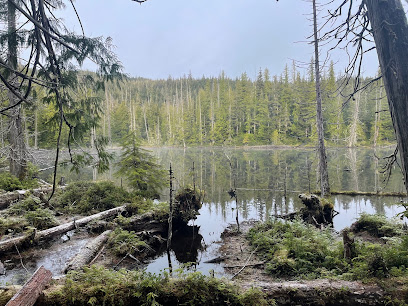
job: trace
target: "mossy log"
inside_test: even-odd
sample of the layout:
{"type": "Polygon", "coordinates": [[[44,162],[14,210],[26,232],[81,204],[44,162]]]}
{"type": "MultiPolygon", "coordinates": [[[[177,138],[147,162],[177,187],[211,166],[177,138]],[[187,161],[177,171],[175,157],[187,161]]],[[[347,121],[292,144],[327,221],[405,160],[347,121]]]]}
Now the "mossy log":
{"type": "Polygon", "coordinates": [[[6,252],[13,250],[16,246],[19,247],[26,246],[28,243],[32,245],[41,241],[48,240],[74,229],[81,227],[94,220],[99,219],[107,218],[118,214],[122,212],[126,209],[126,205],[124,205],[89,216],[76,220],[54,227],[45,230],[39,231],[34,231],[33,237],[29,237],[25,236],[8,239],[9,240],[0,241],[0,254],[6,252]]]}
{"type": "Polygon", "coordinates": [[[64,269],[64,273],[74,270],[76,271],[79,270],[91,262],[103,245],[108,239],[112,231],[111,230],[107,230],[100,235],[96,238],[89,242],[81,249],[79,253],[72,258],[64,269]]]}
{"type": "MultiPolygon", "coordinates": [[[[42,200],[44,200],[45,195],[52,191],[52,186],[44,186],[39,188],[28,190],[18,190],[1,194],[0,195],[0,210],[5,209],[12,204],[12,203],[23,199],[30,195],[34,195],[42,200]]],[[[64,188],[64,186],[60,186],[57,188],[64,188]]]]}
{"type": "Polygon", "coordinates": [[[274,300],[277,305],[384,305],[386,301],[386,294],[382,288],[374,284],[365,284],[358,282],[340,281],[321,279],[310,281],[304,281],[270,282],[260,282],[243,284],[244,289],[249,289],[250,287],[260,287],[267,296],[269,300],[274,300]]]}

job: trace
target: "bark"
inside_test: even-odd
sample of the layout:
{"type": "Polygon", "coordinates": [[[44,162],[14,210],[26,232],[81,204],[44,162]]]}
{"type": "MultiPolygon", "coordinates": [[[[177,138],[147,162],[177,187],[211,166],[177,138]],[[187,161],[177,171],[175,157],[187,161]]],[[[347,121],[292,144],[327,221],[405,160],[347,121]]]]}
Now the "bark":
{"type": "Polygon", "coordinates": [[[72,270],[78,271],[83,267],[90,263],[104,244],[108,239],[112,231],[111,230],[107,230],[100,235],[96,238],[85,245],[76,256],[73,257],[67,265],[64,271],[66,273],[72,270]]]}
{"type": "Polygon", "coordinates": [[[30,306],[34,305],[40,295],[45,288],[52,279],[52,273],[48,270],[41,266],[15,295],[11,299],[5,306],[30,306]]]}
{"type": "Polygon", "coordinates": [[[320,85],[320,76],[319,57],[319,53],[317,31],[316,4],[317,1],[313,0],[313,10],[314,32],[315,61],[316,95],[316,120],[318,136],[318,143],[319,165],[320,182],[321,192],[322,197],[330,196],[330,189],[328,172],[327,165],[327,159],[325,150],[324,137],[323,117],[322,112],[322,105],[320,85]]]}
{"type": "Polygon", "coordinates": [[[396,136],[398,148],[401,159],[401,166],[406,187],[406,183],[408,179],[408,102],[408,54],[406,51],[408,43],[408,28],[407,19],[401,1],[397,0],[380,1],[376,0],[366,0],[365,2],[374,37],[378,57],[385,87],[388,99],[389,107],[396,136]]]}
{"type": "MultiPolygon", "coordinates": [[[[9,158],[10,164],[10,173],[14,175],[20,179],[24,179],[26,175],[27,161],[27,151],[24,140],[24,131],[21,108],[21,103],[20,105],[13,107],[10,111],[9,132],[8,137],[10,148],[9,158]]],[[[8,1],[8,31],[9,35],[8,42],[8,47],[7,62],[11,69],[17,70],[17,49],[16,24],[16,7],[8,1]]],[[[10,69],[8,77],[8,81],[14,88],[18,88],[18,80],[16,74],[10,69]]],[[[10,89],[8,93],[9,106],[17,104],[19,100],[10,89]]]]}
{"type": "MultiPolygon", "coordinates": [[[[74,229],[81,227],[94,220],[99,219],[107,218],[115,215],[125,210],[126,206],[121,206],[108,210],[89,216],[76,220],[54,227],[38,232],[34,232],[34,237],[29,239],[30,244],[37,243],[44,240],[48,240],[74,229]]],[[[14,249],[15,246],[19,247],[27,243],[27,237],[23,236],[10,239],[4,241],[0,241],[0,253],[9,251],[14,249]]]]}

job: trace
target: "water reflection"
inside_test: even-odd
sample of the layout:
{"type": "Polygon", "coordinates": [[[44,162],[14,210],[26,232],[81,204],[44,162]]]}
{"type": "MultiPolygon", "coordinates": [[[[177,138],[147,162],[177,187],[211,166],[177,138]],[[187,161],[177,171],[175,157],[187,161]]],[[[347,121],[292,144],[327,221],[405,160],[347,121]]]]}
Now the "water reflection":
{"type": "MultiPolygon", "coordinates": [[[[217,256],[219,236],[227,225],[235,222],[235,215],[238,208],[240,221],[250,219],[265,220],[274,215],[286,214],[302,208],[297,194],[318,189],[316,170],[317,166],[317,157],[313,149],[196,148],[152,148],[152,152],[166,169],[171,162],[174,172],[176,188],[188,184],[193,184],[193,176],[197,186],[205,191],[204,204],[197,219],[191,229],[195,234],[195,239],[183,237],[173,238],[175,244],[170,256],[173,262],[197,261],[196,269],[205,273],[212,269],[219,273],[224,272],[218,265],[203,263],[217,256]],[[236,186],[238,203],[230,199],[227,191],[236,186]],[[192,244],[194,248],[188,249],[192,244]],[[199,228],[199,234],[195,231],[199,228]]],[[[400,171],[395,168],[387,186],[384,182],[385,176],[378,171],[383,162],[375,156],[389,156],[395,148],[360,149],[328,149],[328,158],[329,176],[332,190],[345,191],[374,191],[403,192],[405,189],[400,171]]],[[[332,199],[339,214],[334,220],[334,226],[337,231],[349,225],[363,212],[384,214],[391,218],[404,209],[399,204],[402,199],[393,197],[334,196],[332,199]]],[[[81,179],[114,179],[120,184],[121,178],[112,176],[114,169],[102,176],[88,169],[81,173],[81,179]]],[[[148,271],[157,272],[167,267],[167,255],[159,258],[148,266],[148,271]]],[[[62,171],[60,175],[65,175],[68,181],[76,180],[75,174],[62,171]]],[[[164,190],[161,198],[166,201],[168,191],[164,190]]]]}

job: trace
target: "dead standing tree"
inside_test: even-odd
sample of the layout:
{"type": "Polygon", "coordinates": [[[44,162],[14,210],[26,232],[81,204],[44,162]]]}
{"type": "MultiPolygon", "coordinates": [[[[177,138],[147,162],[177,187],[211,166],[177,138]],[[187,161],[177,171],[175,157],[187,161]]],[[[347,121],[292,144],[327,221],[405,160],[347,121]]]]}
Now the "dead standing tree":
{"type": "Polygon", "coordinates": [[[323,123],[322,104],[320,84],[320,78],[319,55],[319,42],[318,37],[316,5],[316,0],[312,0],[313,8],[313,29],[315,60],[315,74],[316,82],[315,80],[316,90],[316,121],[318,136],[318,143],[319,165],[320,182],[321,190],[321,196],[326,197],[330,196],[330,188],[328,172],[327,165],[327,159],[324,141],[324,130],[323,123]]]}
{"type": "Polygon", "coordinates": [[[354,98],[356,93],[366,88],[381,78],[383,79],[397,142],[397,149],[393,155],[388,157],[389,161],[386,165],[390,168],[392,163],[396,161],[396,156],[399,150],[401,161],[401,166],[405,183],[408,179],[408,123],[406,119],[408,115],[408,56],[406,49],[408,42],[408,27],[406,15],[400,0],[363,0],[359,1],[345,0],[333,10],[330,10],[325,25],[331,27],[321,39],[334,42],[331,50],[341,47],[345,49],[350,59],[349,64],[346,69],[347,76],[344,81],[343,86],[354,80],[354,90],[347,101],[354,98]],[[376,49],[382,75],[361,87],[360,79],[364,54],[376,49]]]}

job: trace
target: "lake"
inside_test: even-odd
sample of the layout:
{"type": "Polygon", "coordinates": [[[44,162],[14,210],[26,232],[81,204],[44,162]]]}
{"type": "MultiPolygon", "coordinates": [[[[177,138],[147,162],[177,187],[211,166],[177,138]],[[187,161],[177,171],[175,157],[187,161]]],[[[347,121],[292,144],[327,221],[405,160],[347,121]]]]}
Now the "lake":
{"type": "MultiPolygon", "coordinates": [[[[318,160],[314,149],[302,148],[232,148],[212,147],[208,148],[148,148],[161,164],[168,170],[171,163],[174,174],[174,183],[176,191],[180,186],[195,185],[206,192],[199,218],[190,222],[189,233],[175,233],[171,254],[173,267],[188,262],[196,262],[193,268],[207,274],[211,269],[220,276],[224,273],[223,268],[216,264],[203,263],[218,256],[218,250],[221,234],[228,225],[235,223],[237,208],[240,222],[251,219],[266,220],[273,215],[285,214],[300,209],[302,205],[298,197],[299,193],[312,192],[319,189],[316,172],[318,160]],[[230,188],[236,188],[238,203],[228,195],[230,188]]],[[[387,174],[382,172],[385,161],[381,158],[392,154],[394,147],[377,149],[358,148],[354,149],[328,149],[328,163],[331,188],[337,191],[403,192],[405,189],[400,171],[397,165],[393,166],[391,175],[386,185],[387,174]]],[[[339,214],[334,219],[334,228],[338,231],[352,224],[361,213],[377,213],[392,217],[404,210],[400,204],[404,199],[396,197],[360,196],[342,196],[331,197],[339,214]]],[[[65,169],[61,169],[60,174],[65,176],[67,182],[78,180],[97,180],[110,179],[119,184],[127,184],[119,177],[114,176],[114,169],[100,175],[88,167],[78,175],[65,169]]],[[[167,255],[163,253],[147,265],[146,270],[152,272],[160,272],[168,267],[167,255]]],[[[161,200],[167,201],[169,191],[164,189],[161,200]]],[[[51,173],[44,173],[44,177],[49,177],[51,173]]]]}

